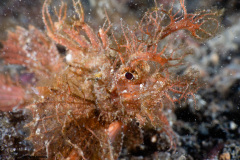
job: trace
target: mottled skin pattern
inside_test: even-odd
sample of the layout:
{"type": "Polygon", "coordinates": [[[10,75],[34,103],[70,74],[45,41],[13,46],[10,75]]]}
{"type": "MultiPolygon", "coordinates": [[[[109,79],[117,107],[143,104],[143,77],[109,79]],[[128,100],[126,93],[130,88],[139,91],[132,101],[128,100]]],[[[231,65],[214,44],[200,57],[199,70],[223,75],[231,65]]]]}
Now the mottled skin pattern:
{"type": "Polygon", "coordinates": [[[53,61],[60,66],[49,74],[50,79],[43,81],[34,89],[35,99],[32,104],[26,107],[33,112],[33,121],[25,126],[30,128],[31,134],[28,138],[35,145],[33,155],[47,155],[48,159],[117,159],[121,150],[125,133],[129,141],[134,141],[130,139],[135,136],[136,142],[141,143],[142,135],[133,135],[139,131],[130,132],[131,129],[138,129],[151,128],[160,130],[168,136],[170,144],[169,149],[175,148],[174,134],[163,112],[163,108],[171,108],[175,103],[193,97],[199,86],[196,71],[192,70],[183,74],[176,74],[175,68],[184,64],[184,59],[188,54],[186,47],[177,41],[173,34],[179,30],[188,30],[194,38],[201,39],[211,37],[218,28],[217,13],[203,11],[195,14],[188,14],[184,4],[184,0],[179,0],[180,8],[177,12],[173,12],[173,7],[168,11],[158,6],[156,1],[156,8],[146,13],[137,26],[126,27],[121,20],[121,35],[115,36],[111,23],[106,12],[106,21],[96,34],[89,25],[84,22],[84,13],[82,5],[79,0],[72,0],[76,17],[69,20],[67,13],[67,5],[61,1],[61,5],[50,12],[51,0],[45,0],[42,11],[44,21],[48,35],[53,41],[66,47],[67,53],[65,60],[60,59],[53,61]],[[210,22],[214,24],[216,29],[209,31],[203,26],[210,22]],[[165,18],[169,19],[168,23],[162,24],[165,18]],[[137,121],[139,125],[135,127],[133,121],[137,121]]]}

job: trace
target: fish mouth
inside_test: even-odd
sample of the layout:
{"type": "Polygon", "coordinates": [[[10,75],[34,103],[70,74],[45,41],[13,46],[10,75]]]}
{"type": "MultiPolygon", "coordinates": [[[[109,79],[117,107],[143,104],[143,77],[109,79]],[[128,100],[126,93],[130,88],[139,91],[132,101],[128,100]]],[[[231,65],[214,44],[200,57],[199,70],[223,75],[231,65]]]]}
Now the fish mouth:
{"type": "Polygon", "coordinates": [[[121,83],[123,84],[119,85],[118,90],[118,94],[122,99],[126,101],[133,100],[137,100],[140,94],[140,86],[138,85],[129,84],[125,83],[121,83]]]}
{"type": "Polygon", "coordinates": [[[137,100],[139,96],[138,97],[138,92],[134,91],[136,92],[128,91],[130,92],[126,92],[122,91],[124,92],[120,93],[120,97],[125,101],[133,101],[137,100]]]}

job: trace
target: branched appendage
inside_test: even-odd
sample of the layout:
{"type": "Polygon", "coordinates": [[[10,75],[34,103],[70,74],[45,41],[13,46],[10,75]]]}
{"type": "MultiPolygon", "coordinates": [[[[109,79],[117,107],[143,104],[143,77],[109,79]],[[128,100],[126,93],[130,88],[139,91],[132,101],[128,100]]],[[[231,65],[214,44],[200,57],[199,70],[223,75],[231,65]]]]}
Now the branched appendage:
{"type": "Polygon", "coordinates": [[[111,24],[110,20],[107,14],[106,10],[105,9],[105,14],[107,19],[106,19],[105,23],[104,23],[102,28],[99,29],[99,33],[98,34],[102,42],[103,49],[108,49],[109,45],[109,39],[107,35],[107,33],[110,29],[112,25],[111,24]],[[106,20],[108,23],[108,27],[105,29],[104,29],[106,24],[106,20]]]}
{"type": "MultiPolygon", "coordinates": [[[[168,86],[168,93],[165,93],[166,99],[167,97],[170,101],[170,102],[174,103],[176,102],[181,103],[182,99],[183,100],[187,101],[185,100],[189,99],[190,95],[194,100],[196,106],[195,96],[194,95],[200,87],[199,83],[201,83],[196,79],[199,77],[195,76],[189,75],[185,75],[181,77],[177,77],[176,80],[171,83],[172,84],[168,86]],[[172,99],[170,95],[174,95],[174,97],[179,97],[177,98],[172,99]]],[[[195,72],[197,72],[196,70],[195,72]]]]}
{"type": "Polygon", "coordinates": [[[62,28],[69,28],[67,27],[66,26],[65,21],[67,14],[66,10],[67,8],[66,4],[62,2],[61,6],[58,12],[56,8],[54,10],[58,20],[58,22],[55,22],[53,21],[48,9],[50,1],[51,0],[46,0],[43,5],[42,12],[43,21],[45,24],[47,31],[48,35],[56,42],[63,45],[64,44],[68,46],[69,48],[78,49],[81,47],[76,44],[80,42],[81,46],[83,47],[87,46],[86,41],[86,40],[81,41],[81,40],[78,41],[79,38],[76,37],[75,40],[73,35],[75,34],[75,36],[77,35],[76,31],[68,29],[64,34],[66,34],[66,35],[62,35],[60,31],[61,31],[62,28]],[[68,33],[72,33],[70,34],[68,35],[68,33]],[[67,34],[68,36],[66,36],[67,34]]]}
{"type": "Polygon", "coordinates": [[[219,23],[217,19],[218,18],[220,14],[219,12],[203,11],[192,14],[188,14],[184,2],[186,1],[182,0],[179,0],[180,4],[180,9],[175,13],[173,13],[173,9],[174,1],[172,6],[170,10],[168,11],[162,8],[157,8],[152,12],[147,12],[143,18],[139,26],[139,28],[142,32],[143,33],[149,36],[150,36],[153,41],[153,43],[162,39],[163,39],[174,32],[178,31],[179,30],[188,30],[192,35],[194,37],[201,40],[207,38],[212,37],[217,31],[219,27],[219,23]],[[164,25],[160,23],[167,18],[171,20],[167,26],[162,26],[164,25]],[[213,29],[209,30],[209,26],[210,24],[213,29]],[[181,17],[177,14],[179,14],[182,13],[181,17]]]}
{"type": "Polygon", "coordinates": [[[73,0],[73,4],[77,17],[75,21],[71,24],[67,22],[66,23],[67,11],[67,5],[63,2],[62,2],[58,11],[55,7],[54,10],[55,16],[57,17],[57,21],[54,21],[49,11],[49,7],[51,0],[46,0],[44,3],[42,10],[43,18],[47,31],[48,35],[56,42],[62,45],[67,47],[70,50],[75,51],[87,49],[99,50],[104,49],[108,47],[108,40],[107,33],[111,26],[110,22],[108,17],[109,26],[105,31],[104,29],[104,25],[99,31],[99,36],[102,42],[101,44],[100,41],[96,33],[95,34],[91,27],[84,22],[84,11],[81,3],[80,0],[73,0]],[[85,36],[81,33],[84,32],[85,36]]]}

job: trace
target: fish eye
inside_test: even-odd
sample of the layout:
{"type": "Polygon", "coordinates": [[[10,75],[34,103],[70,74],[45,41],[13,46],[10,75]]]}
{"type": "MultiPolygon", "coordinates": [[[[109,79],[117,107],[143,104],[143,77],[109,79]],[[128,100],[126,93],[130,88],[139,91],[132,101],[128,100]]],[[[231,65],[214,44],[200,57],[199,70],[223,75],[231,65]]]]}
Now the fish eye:
{"type": "Polygon", "coordinates": [[[125,75],[126,79],[131,80],[133,80],[134,77],[132,73],[128,72],[126,72],[125,75]]]}

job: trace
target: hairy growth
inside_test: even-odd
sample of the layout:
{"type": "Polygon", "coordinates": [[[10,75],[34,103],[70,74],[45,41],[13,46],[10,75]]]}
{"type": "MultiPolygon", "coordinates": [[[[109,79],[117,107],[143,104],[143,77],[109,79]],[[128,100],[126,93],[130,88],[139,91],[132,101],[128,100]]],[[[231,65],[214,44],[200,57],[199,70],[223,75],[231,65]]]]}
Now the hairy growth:
{"type": "MultiPolygon", "coordinates": [[[[192,70],[183,74],[177,74],[176,69],[186,63],[184,59],[189,53],[184,45],[177,40],[175,32],[186,29],[195,39],[203,39],[211,37],[218,29],[217,13],[204,11],[193,14],[188,14],[183,0],[179,0],[180,8],[177,12],[173,10],[174,1],[170,9],[166,10],[157,4],[154,9],[145,13],[141,21],[136,26],[126,27],[121,20],[121,31],[115,34],[112,29],[113,25],[106,13],[106,21],[97,33],[84,21],[84,11],[80,0],[72,0],[76,17],[71,19],[67,14],[67,5],[61,1],[61,6],[52,8],[50,0],[45,0],[42,10],[42,15],[50,41],[40,32],[31,26],[28,31],[18,27],[16,33],[11,33],[8,40],[3,43],[4,47],[0,56],[9,64],[19,64],[24,66],[31,72],[35,73],[36,78],[40,80],[49,77],[48,82],[41,83],[37,86],[24,87],[26,92],[32,89],[27,98],[17,97],[28,102],[27,109],[31,110],[34,119],[26,127],[30,128],[31,134],[28,138],[34,145],[33,155],[47,155],[48,159],[74,158],[81,159],[117,159],[122,148],[124,135],[129,136],[126,140],[142,143],[142,136],[134,133],[142,134],[140,130],[151,128],[167,135],[170,143],[169,148],[175,147],[174,134],[164,114],[164,108],[171,108],[175,103],[193,97],[199,86],[198,78],[196,71],[192,70]],[[51,41],[67,47],[67,54],[64,60],[56,54],[56,48],[51,41]],[[208,30],[208,25],[216,27],[208,30]],[[17,49],[12,43],[16,43],[17,49]],[[20,57],[15,60],[15,56],[20,57]]],[[[5,102],[0,99],[0,104],[5,102]]],[[[0,98],[4,98],[1,92],[0,98]]]]}

